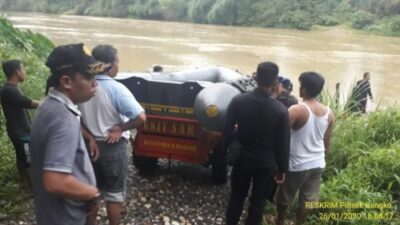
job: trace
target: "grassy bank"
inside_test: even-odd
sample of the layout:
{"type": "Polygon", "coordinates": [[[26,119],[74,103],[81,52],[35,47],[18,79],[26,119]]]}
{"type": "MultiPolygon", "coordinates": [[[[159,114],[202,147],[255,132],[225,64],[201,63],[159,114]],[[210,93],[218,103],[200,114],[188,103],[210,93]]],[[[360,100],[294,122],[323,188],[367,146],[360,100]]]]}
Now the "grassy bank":
{"type": "MultiPolygon", "coordinates": [[[[27,72],[27,80],[20,86],[25,94],[35,99],[40,99],[43,95],[44,85],[48,72],[44,64],[45,58],[53,48],[53,44],[46,38],[42,35],[29,32],[25,32],[15,29],[10,22],[3,18],[0,18],[0,59],[4,60],[17,58],[23,61],[27,72]]],[[[0,153],[1,157],[0,164],[0,213],[8,215],[25,211],[26,206],[26,200],[30,198],[24,190],[20,187],[18,173],[15,164],[15,157],[14,150],[7,136],[5,128],[5,119],[2,110],[0,110],[0,153]]],[[[1,69],[0,76],[0,84],[3,85],[6,79],[1,69]]]]}
{"type": "Polygon", "coordinates": [[[400,224],[399,205],[400,177],[400,110],[397,108],[374,112],[367,116],[353,116],[343,117],[338,120],[334,135],[332,139],[331,152],[328,157],[326,170],[323,184],[321,188],[321,202],[336,203],[342,204],[347,203],[356,203],[360,202],[367,203],[391,203],[391,207],[386,209],[368,208],[362,207],[350,208],[346,206],[336,208],[318,209],[316,217],[327,214],[317,214],[320,213],[339,213],[335,215],[347,215],[358,216],[358,218],[343,218],[333,219],[329,222],[319,224],[400,224]],[[392,219],[383,218],[379,218],[380,215],[390,215],[394,214],[392,219]],[[372,217],[368,219],[368,215],[372,217]]]}

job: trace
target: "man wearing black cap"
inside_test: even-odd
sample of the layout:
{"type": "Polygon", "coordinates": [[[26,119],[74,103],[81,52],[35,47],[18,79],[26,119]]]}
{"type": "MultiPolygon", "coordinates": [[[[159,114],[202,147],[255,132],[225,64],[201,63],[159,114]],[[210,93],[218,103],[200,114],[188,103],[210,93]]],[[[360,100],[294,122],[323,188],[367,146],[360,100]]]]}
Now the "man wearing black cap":
{"type": "Polygon", "coordinates": [[[284,106],[271,96],[272,91],[276,88],[279,69],[275,63],[269,62],[263,62],[258,65],[257,72],[255,76],[258,86],[253,92],[238,95],[231,102],[228,108],[223,133],[223,137],[221,141],[223,148],[226,148],[232,139],[234,129],[237,124],[237,138],[241,146],[238,159],[236,163],[233,167],[231,179],[231,191],[230,198],[226,215],[226,225],[237,225],[242,212],[244,201],[247,196],[250,185],[252,185],[252,191],[248,213],[245,225],[260,225],[262,220],[262,216],[267,197],[269,197],[274,187],[273,182],[282,183],[285,179],[285,174],[288,168],[289,152],[289,144],[290,136],[288,111],[284,106]],[[274,170],[278,167],[278,171],[274,170]]]}
{"type": "Polygon", "coordinates": [[[278,93],[277,100],[279,100],[281,102],[288,108],[293,105],[297,104],[298,102],[297,98],[291,94],[291,93],[293,89],[293,85],[291,81],[287,78],[281,77],[283,76],[279,76],[278,79],[279,82],[278,87],[278,93]]]}
{"type": "Polygon", "coordinates": [[[72,44],[56,47],[49,56],[46,63],[51,71],[52,86],[49,90],[48,96],[40,106],[32,126],[32,141],[31,148],[33,179],[33,186],[37,224],[42,225],[54,224],[61,225],[81,225],[88,224],[87,215],[98,206],[97,201],[99,195],[93,170],[81,133],[80,118],[80,113],[76,106],[77,103],[85,102],[95,95],[97,83],[93,76],[104,69],[104,65],[93,58],[83,44],[72,44]]]}

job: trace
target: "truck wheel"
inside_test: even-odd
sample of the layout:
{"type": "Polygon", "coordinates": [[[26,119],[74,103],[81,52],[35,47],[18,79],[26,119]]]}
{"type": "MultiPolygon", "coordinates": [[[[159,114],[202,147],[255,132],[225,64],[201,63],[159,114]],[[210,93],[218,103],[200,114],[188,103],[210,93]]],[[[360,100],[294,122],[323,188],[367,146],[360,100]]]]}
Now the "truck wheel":
{"type": "Polygon", "coordinates": [[[157,166],[158,158],[157,158],[142,156],[133,155],[133,165],[140,171],[138,172],[147,173],[154,171],[155,170],[157,166]]]}
{"type": "Polygon", "coordinates": [[[215,183],[220,184],[226,183],[227,179],[227,168],[226,155],[225,151],[222,150],[217,147],[216,147],[213,152],[212,157],[212,173],[213,179],[215,183]]]}

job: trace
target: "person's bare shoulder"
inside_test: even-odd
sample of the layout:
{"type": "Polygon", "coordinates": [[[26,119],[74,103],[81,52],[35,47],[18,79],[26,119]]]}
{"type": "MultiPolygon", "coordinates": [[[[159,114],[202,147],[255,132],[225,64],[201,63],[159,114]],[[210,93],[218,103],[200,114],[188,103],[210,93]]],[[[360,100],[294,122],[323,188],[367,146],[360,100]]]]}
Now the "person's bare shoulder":
{"type": "Polygon", "coordinates": [[[306,115],[306,116],[308,115],[308,111],[306,107],[307,106],[305,106],[301,104],[294,104],[296,105],[292,105],[289,109],[289,113],[290,112],[294,114],[296,114],[296,116],[302,116],[306,115]]]}
{"type": "Polygon", "coordinates": [[[291,121],[291,125],[292,129],[296,130],[299,129],[304,126],[304,125],[307,121],[309,114],[307,109],[306,106],[299,104],[294,104],[296,105],[292,105],[289,109],[289,113],[291,121]]]}

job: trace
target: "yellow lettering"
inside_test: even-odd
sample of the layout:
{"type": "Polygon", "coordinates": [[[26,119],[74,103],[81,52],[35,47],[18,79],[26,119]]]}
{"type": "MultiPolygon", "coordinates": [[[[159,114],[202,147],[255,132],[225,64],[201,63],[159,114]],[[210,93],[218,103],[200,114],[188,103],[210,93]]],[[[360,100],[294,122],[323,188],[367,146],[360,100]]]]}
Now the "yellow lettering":
{"type": "Polygon", "coordinates": [[[187,135],[189,135],[193,136],[194,134],[194,126],[192,124],[188,124],[187,127],[187,135]]]}
{"type": "Polygon", "coordinates": [[[176,134],[178,129],[177,126],[177,124],[176,123],[172,123],[172,128],[171,133],[176,134]]]}
{"type": "Polygon", "coordinates": [[[156,131],[159,132],[161,132],[161,125],[159,121],[155,122],[157,123],[157,127],[156,131]]]}
{"type": "Polygon", "coordinates": [[[156,123],[155,125],[154,121],[150,121],[150,130],[152,131],[156,130],[156,123]]]}
{"type": "Polygon", "coordinates": [[[174,150],[185,151],[195,152],[197,150],[196,145],[178,144],[171,143],[159,141],[151,140],[144,140],[144,145],[154,147],[166,149],[170,149],[174,150]]]}
{"type": "Polygon", "coordinates": [[[179,129],[179,134],[185,135],[186,132],[184,131],[186,131],[185,126],[185,124],[180,124],[179,129]]]}

